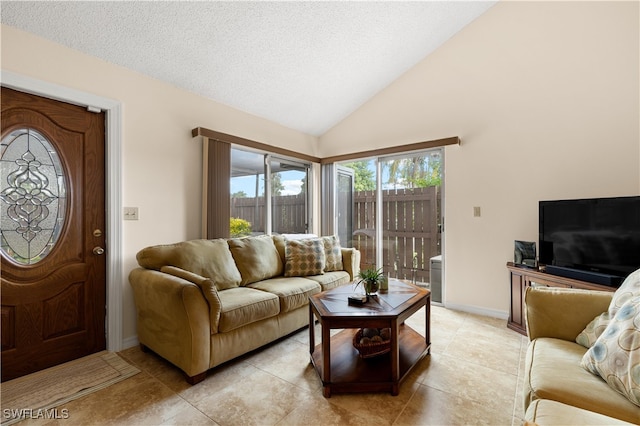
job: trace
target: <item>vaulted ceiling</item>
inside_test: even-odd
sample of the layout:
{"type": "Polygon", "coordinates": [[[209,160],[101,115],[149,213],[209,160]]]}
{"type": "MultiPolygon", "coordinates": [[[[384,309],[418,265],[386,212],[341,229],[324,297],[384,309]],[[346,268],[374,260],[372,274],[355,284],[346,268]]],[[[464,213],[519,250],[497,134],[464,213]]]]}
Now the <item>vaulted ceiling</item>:
{"type": "Polygon", "coordinates": [[[133,70],[227,105],[311,135],[321,135],[343,119],[491,7],[497,1],[420,1],[414,2],[324,1],[256,2],[234,1],[112,1],[1,1],[1,23],[18,28],[107,61],[133,70]]]}

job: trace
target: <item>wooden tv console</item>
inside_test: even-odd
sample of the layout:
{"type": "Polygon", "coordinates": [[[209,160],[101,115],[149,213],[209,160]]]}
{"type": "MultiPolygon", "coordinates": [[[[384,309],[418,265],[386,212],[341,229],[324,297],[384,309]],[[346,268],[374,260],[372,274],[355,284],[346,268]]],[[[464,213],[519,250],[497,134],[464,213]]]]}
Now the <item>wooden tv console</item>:
{"type": "Polygon", "coordinates": [[[596,290],[614,292],[616,288],[553,275],[540,271],[536,268],[522,266],[518,266],[512,262],[507,262],[507,268],[510,273],[510,312],[507,327],[520,333],[525,335],[527,334],[525,321],[524,300],[524,295],[526,287],[531,286],[544,286],[596,290]]]}

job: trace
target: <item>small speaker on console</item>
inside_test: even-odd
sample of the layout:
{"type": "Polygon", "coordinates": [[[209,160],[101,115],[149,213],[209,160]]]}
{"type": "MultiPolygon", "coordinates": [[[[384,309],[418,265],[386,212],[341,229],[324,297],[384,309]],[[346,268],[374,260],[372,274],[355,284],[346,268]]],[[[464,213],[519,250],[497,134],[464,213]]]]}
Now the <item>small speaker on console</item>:
{"type": "Polygon", "coordinates": [[[514,245],[514,263],[517,265],[522,265],[530,267],[536,267],[536,243],[534,242],[515,240],[514,245]]]}

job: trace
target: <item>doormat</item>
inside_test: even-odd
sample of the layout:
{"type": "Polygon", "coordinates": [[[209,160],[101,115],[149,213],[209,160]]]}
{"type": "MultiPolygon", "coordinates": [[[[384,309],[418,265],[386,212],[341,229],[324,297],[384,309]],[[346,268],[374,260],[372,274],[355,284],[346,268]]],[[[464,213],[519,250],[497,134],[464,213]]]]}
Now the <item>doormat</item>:
{"type": "Polygon", "coordinates": [[[69,414],[65,409],[59,410],[55,408],[65,403],[97,391],[139,373],[140,370],[132,366],[113,352],[103,351],[15,379],[1,384],[0,395],[2,414],[1,426],[7,426],[27,418],[51,420],[68,418],[69,414]]]}

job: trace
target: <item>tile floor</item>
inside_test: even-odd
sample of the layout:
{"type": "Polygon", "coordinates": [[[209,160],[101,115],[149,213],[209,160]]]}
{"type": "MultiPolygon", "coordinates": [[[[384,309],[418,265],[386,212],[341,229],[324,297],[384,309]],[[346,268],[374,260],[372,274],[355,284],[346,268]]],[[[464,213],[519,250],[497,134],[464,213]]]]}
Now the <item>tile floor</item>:
{"type": "MultiPolygon", "coordinates": [[[[69,419],[57,421],[65,425],[295,425],[456,425],[464,424],[521,425],[523,416],[522,379],[526,338],[506,328],[506,321],[432,306],[432,350],[401,385],[399,395],[394,397],[386,393],[358,394],[334,394],[329,400],[322,396],[321,381],[309,362],[308,330],[301,330],[279,341],[212,370],[204,381],[194,386],[188,386],[181,372],[154,354],[144,353],[137,347],[126,349],[119,354],[140,369],[141,373],[115,385],[59,407],[68,409],[69,419]]],[[[424,313],[421,309],[406,322],[418,331],[424,331],[424,313]]],[[[20,425],[37,424],[57,424],[56,421],[24,420],[20,425]]]]}

